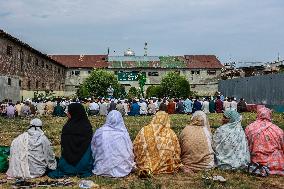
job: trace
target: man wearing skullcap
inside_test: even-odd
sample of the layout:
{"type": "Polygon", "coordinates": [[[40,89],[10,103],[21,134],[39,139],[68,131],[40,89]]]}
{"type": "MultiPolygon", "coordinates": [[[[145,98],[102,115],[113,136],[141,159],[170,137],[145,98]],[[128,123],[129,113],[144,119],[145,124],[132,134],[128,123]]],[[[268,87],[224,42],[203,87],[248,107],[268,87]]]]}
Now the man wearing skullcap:
{"type": "Polygon", "coordinates": [[[9,168],[6,174],[7,174],[8,178],[19,178],[26,179],[39,177],[44,175],[48,169],[52,170],[56,169],[56,162],[55,155],[52,148],[51,143],[45,135],[42,129],[42,121],[36,117],[35,119],[31,120],[29,129],[17,137],[12,141],[10,152],[9,168]]]}

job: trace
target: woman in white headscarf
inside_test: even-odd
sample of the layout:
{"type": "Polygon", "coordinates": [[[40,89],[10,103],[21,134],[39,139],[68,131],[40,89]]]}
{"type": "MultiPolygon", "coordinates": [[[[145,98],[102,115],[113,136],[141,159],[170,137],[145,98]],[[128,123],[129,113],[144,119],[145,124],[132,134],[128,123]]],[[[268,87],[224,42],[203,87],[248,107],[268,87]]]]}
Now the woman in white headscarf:
{"type": "Polygon", "coordinates": [[[94,164],[93,173],[97,175],[112,177],[123,177],[128,175],[131,171],[135,165],[134,161],[133,146],[127,130],[124,123],[121,113],[113,109],[107,116],[105,124],[101,128],[97,129],[93,137],[91,145],[94,160],[95,160],[94,164]]]}

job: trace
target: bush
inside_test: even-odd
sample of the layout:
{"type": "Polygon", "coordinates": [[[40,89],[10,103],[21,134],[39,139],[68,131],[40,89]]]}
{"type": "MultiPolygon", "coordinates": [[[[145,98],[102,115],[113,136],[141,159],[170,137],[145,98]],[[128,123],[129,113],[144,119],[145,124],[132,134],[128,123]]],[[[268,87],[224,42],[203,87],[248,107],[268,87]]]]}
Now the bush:
{"type": "Polygon", "coordinates": [[[175,72],[170,72],[162,79],[161,84],[161,90],[163,93],[163,95],[168,97],[185,98],[191,95],[190,89],[190,85],[186,78],[184,76],[180,76],[179,73],[175,72]]]}

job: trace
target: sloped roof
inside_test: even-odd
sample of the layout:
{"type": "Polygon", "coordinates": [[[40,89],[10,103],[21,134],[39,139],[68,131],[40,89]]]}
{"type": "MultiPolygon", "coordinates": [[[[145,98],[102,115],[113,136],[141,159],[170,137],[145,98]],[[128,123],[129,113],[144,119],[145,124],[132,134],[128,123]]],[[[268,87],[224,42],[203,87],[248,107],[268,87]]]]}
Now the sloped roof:
{"type": "Polygon", "coordinates": [[[197,69],[220,69],[224,67],[220,62],[215,55],[196,55],[174,56],[151,56],[153,57],[135,56],[128,57],[120,56],[94,55],[50,55],[50,57],[65,66],[69,68],[118,68],[116,69],[123,68],[174,68],[197,69]]]}
{"type": "Polygon", "coordinates": [[[49,56],[37,50],[26,43],[25,43],[19,39],[0,29],[0,37],[2,37],[12,41],[23,47],[40,56],[60,66],[65,66],[61,64],[55,60],[50,58],[49,56]]]}
{"type": "Polygon", "coordinates": [[[50,55],[51,58],[57,61],[63,65],[69,68],[107,68],[108,66],[107,59],[107,55],[50,55]]]}
{"type": "Polygon", "coordinates": [[[219,61],[215,55],[186,55],[184,56],[187,64],[187,68],[192,69],[218,69],[223,68],[223,66],[220,61],[219,61]]]}

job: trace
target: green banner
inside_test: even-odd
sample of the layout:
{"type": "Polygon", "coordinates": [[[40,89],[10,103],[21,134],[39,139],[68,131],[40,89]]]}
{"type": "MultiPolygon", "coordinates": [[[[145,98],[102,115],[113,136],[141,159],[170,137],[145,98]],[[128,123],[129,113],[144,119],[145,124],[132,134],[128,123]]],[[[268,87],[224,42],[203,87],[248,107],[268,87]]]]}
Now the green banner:
{"type": "MultiPolygon", "coordinates": [[[[118,76],[118,81],[138,81],[138,76],[139,72],[120,72],[116,75],[118,76]]],[[[146,73],[144,72],[141,73],[146,77],[146,73]]]]}

